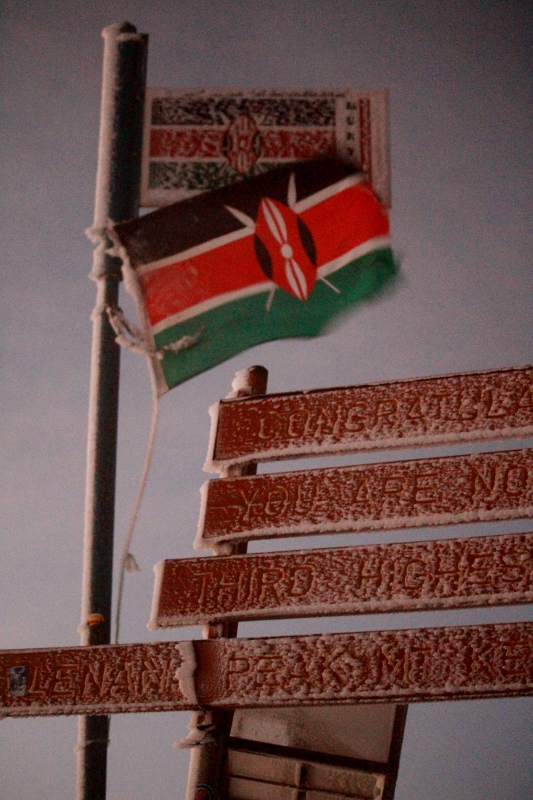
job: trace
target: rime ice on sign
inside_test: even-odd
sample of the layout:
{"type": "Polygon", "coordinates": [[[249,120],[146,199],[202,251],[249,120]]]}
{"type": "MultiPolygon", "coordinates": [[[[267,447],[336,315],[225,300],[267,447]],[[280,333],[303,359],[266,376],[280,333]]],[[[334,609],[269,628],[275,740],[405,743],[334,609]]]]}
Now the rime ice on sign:
{"type": "Polygon", "coordinates": [[[0,652],[0,716],[33,716],[59,714],[98,714],[199,709],[200,705],[226,709],[359,702],[400,702],[533,695],[533,623],[510,624],[254,639],[213,639],[194,642],[197,667],[193,678],[198,705],[182,695],[177,672],[184,662],[176,643],[68,648],[22,651],[0,652]],[[19,682],[12,682],[13,668],[28,667],[25,693],[21,695],[19,682]]]}
{"type": "Polygon", "coordinates": [[[524,449],[473,455],[376,464],[342,468],[313,470],[210,481],[203,490],[199,532],[196,544],[199,548],[210,547],[213,542],[316,534],[334,532],[355,532],[448,524],[485,520],[499,520],[533,516],[533,450],[524,449]]]}
{"type": "Polygon", "coordinates": [[[533,623],[434,628],[262,639],[203,641],[198,649],[212,669],[199,670],[198,695],[203,703],[231,707],[251,707],[350,702],[402,702],[526,695],[533,694],[533,623]]]}
{"type": "Polygon", "coordinates": [[[5,651],[0,653],[0,713],[12,716],[30,716],[54,714],[98,714],[187,709],[196,707],[196,703],[183,696],[177,673],[184,660],[174,643],[140,645],[100,646],[21,651],[5,651]]]}
{"type": "Polygon", "coordinates": [[[225,619],[243,620],[367,613],[525,603],[533,601],[533,533],[460,539],[315,550],[167,561],[157,564],[151,628],[198,624],[225,619]]]}
{"type": "Polygon", "coordinates": [[[237,402],[220,401],[219,420],[212,419],[212,438],[205,470],[217,473],[223,465],[254,459],[261,461],[315,454],[428,445],[448,442],[484,440],[533,435],[533,367],[462,374],[335,389],[327,389],[268,396],[237,402]]]}

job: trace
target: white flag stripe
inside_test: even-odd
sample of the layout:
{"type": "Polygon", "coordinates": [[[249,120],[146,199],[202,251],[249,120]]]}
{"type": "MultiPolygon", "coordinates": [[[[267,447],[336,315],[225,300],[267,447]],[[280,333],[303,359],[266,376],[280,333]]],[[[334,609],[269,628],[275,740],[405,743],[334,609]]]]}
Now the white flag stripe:
{"type": "MultiPolygon", "coordinates": [[[[215,296],[175,314],[167,317],[151,327],[151,333],[155,335],[169,327],[178,324],[226,303],[263,292],[271,292],[277,289],[281,291],[272,281],[264,281],[246,287],[242,289],[215,296]]],[[[317,270],[319,278],[333,273],[352,261],[373,251],[391,246],[390,236],[374,237],[321,267],[317,270]]]]}
{"type": "MultiPolygon", "coordinates": [[[[151,272],[189,259],[201,254],[246,237],[252,235],[252,231],[247,227],[239,230],[216,238],[179,253],[135,268],[137,275],[143,275],[151,272]]],[[[335,183],[295,204],[294,211],[300,213],[329,198],[360,183],[365,179],[363,175],[356,173],[335,183]]]]}
{"type": "Polygon", "coordinates": [[[312,195],[295,203],[294,211],[299,214],[321,202],[328,199],[336,194],[353,187],[365,181],[366,177],[361,173],[354,173],[339,181],[326,187],[312,195]]]}
{"type": "Polygon", "coordinates": [[[391,247],[391,238],[388,236],[381,236],[369,240],[355,247],[351,250],[339,257],[321,266],[318,270],[319,276],[327,276],[354,260],[359,258],[375,250],[391,247]]]}
{"type": "Polygon", "coordinates": [[[189,260],[197,256],[223,246],[255,234],[250,228],[246,226],[239,230],[216,238],[163,259],[136,267],[135,271],[138,276],[145,275],[160,269],[189,260]]]}
{"type": "Polygon", "coordinates": [[[263,282],[250,285],[241,289],[215,296],[175,314],[167,317],[155,325],[150,328],[151,332],[154,336],[167,328],[183,322],[196,316],[223,305],[245,297],[252,296],[263,292],[267,293],[278,288],[272,281],[267,280],[263,282]]]}

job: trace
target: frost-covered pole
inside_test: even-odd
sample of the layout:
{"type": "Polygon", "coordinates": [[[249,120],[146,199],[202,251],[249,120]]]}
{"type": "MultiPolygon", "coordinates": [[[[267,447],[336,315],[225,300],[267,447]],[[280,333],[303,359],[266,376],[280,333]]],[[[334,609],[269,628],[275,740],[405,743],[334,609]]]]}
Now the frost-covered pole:
{"type": "MultiPolygon", "coordinates": [[[[97,243],[91,274],[97,285],[96,305],[92,317],[93,329],[89,410],[82,597],[81,642],[84,646],[110,643],[112,595],[112,573],[119,374],[119,349],[106,312],[107,307],[117,305],[120,277],[120,260],[105,253],[109,245],[104,231],[109,220],[118,222],[137,216],[139,205],[143,108],[146,78],[147,36],[128,23],[107,26],[102,33],[104,40],[103,77],[94,224],[90,234],[97,243]]],[[[79,717],[77,800],[104,800],[106,791],[107,751],[110,719],[106,716],[79,717]]]]}
{"type": "MultiPolygon", "coordinates": [[[[226,800],[228,796],[227,777],[227,756],[228,744],[233,718],[233,711],[212,710],[193,714],[189,739],[198,741],[206,734],[206,743],[194,746],[191,751],[186,800],[194,800],[198,797],[208,797],[214,800],[226,800]]],[[[254,366],[237,373],[232,385],[231,398],[261,395],[266,394],[268,375],[267,369],[261,366],[254,366]]],[[[203,631],[204,638],[234,638],[237,634],[238,621],[228,621],[220,624],[206,625],[203,631]]],[[[240,466],[232,467],[220,473],[220,479],[255,474],[257,466],[254,462],[240,466]]],[[[226,555],[246,553],[247,542],[223,544],[217,551],[226,555]]]]}

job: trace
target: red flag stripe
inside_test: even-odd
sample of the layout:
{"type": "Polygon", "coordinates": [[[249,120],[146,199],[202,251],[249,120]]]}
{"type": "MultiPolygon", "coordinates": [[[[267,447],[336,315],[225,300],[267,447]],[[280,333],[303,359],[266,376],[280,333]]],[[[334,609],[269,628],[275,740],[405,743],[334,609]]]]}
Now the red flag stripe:
{"type": "Polygon", "coordinates": [[[333,131],[326,130],[300,131],[272,130],[266,131],[261,130],[262,139],[261,158],[289,158],[293,159],[304,158],[311,158],[335,154],[335,140],[333,131]]]}
{"type": "MultiPolygon", "coordinates": [[[[226,154],[224,150],[224,141],[227,128],[209,128],[177,130],[168,129],[152,129],[150,133],[150,158],[181,159],[224,158],[226,154]]],[[[332,131],[316,130],[269,130],[259,129],[261,138],[261,158],[290,159],[313,158],[335,154],[335,139],[332,131]]]]}
{"type": "Polygon", "coordinates": [[[207,301],[217,296],[241,290],[256,284],[265,284],[266,277],[256,260],[252,234],[246,237],[232,242],[219,248],[207,251],[198,256],[166,266],[140,276],[140,281],[150,322],[152,326],[191,307],[207,301]]]}
{"type": "Polygon", "coordinates": [[[300,216],[312,233],[315,242],[318,268],[338,258],[347,252],[369,240],[389,235],[389,221],[387,213],[376,198],[368,184],[359,183],[303,211],[300,216]]]}
{"type": "MultiPolygon", "coordinates": [[[[265,276],[256,260],[252,231],[250,234],[216,248],[165,265],[139,275],[139,279],[151,325],[155,326],[167,318],[179,314],[189,308],[227,294],[265,284],[265,276]]],[[[370,240],[388,235],[389,229],[388,217],[367,184],[360,183],[349,187],[303,211],[300,216],[312,232],[317,252],[317,268],[339,259],[354,248],[370,240]]]]}

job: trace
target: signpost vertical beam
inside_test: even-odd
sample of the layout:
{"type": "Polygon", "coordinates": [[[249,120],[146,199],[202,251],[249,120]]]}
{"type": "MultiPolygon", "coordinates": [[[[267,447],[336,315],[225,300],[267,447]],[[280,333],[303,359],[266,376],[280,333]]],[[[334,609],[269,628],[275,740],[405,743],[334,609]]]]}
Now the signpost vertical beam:
{"type": "MultiPolygon", "coordinates": [[[[81,642],[84,646],[110,643],[112,595],[112,572],[117,433],[118,425],[119,350],[107,314],[107,308],[117,306],[120,278],[120,260],[106,252],[111,243],[104,232],[109,220],[119,222],[137,216],[139,205],[143,112],[146,77],[147,35],[138,33],[134,26],[127,22],[110,25],[103,30],[104,50],[101,112],[93,237],[97,243],[91,276],[97,283],[96,305],[92,316],[93,326],[88,434],[82,599],[81,642]]],[[[107,750],[109,730],[109,716],[80,716],[78,734],[78,771],[77,800],[104,800],[106,792],[107,750]]]]}
{"type": "MultiPolygon", "coordinates": [[[[186,800],[195,800],[204,796],[218,800],[227,800],[227,752],[233,717],[233,711],[212,710],[205,715],[201,712],[194,714],[193,720],[199,727],[207,721],[215,727],[212,741],[194,747],[191,752],[186,800]]],[[[229,397],[259,396],[266,393],[268,376],[268,372],[263,366],[255,366],[239,373],[233,385],[234,391],[229,397]]],[[[204,626],[203,638],[234,638],[237,633],[238,621],[229,620],[220,624],[204,626]]],[[[220,479],[231,476],[256,474],[257,466],[254,462],[230,468],[221,472],[220,479]]],[[[247,542],[223,544],[224,555],[246,553],[247,542]]]]}

